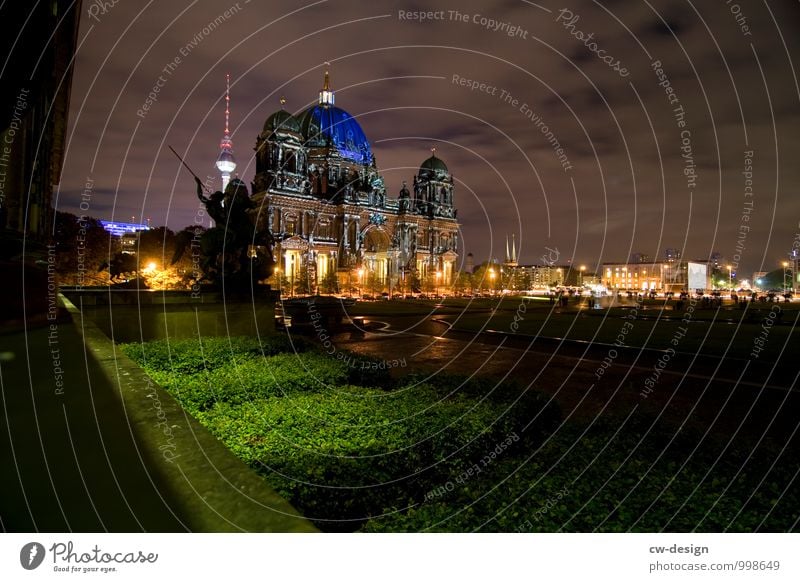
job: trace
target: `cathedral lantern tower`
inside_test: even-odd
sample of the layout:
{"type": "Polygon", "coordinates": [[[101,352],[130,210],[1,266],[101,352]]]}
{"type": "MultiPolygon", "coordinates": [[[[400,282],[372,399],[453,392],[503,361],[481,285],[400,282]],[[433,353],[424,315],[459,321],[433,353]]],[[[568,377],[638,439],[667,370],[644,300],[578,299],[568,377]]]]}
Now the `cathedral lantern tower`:
{"type": "Polygon", "coordinates": [[[323,87],[319,94],[319,105],[328,106],[333,106],[335,102],[335,98],[334,93],[330,88],[330,78],[329,73],[326,69],[324,77],[323,87]]]}
{"type": "Polygon", "coordinates": [[[220,142],[220,154],[215,164],[221,175],[222,181],[222,190],[224,192],[230,180],[230,175],[234,172],[237,166],[232,151],[232,141],[230,136],[229,125],[230,104],[229,83],[229,73],[226,77],[226,90],[225,101],[226,105],[225,114],[225,124],[224,135],[220,142]]]}

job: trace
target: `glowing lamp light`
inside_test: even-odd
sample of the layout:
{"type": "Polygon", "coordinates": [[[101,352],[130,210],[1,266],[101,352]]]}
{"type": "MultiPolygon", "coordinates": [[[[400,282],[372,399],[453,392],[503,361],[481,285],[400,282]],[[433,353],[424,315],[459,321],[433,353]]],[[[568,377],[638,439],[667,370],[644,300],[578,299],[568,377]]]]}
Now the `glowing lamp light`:
{"type": "Polygon", "coordinates": [[[234,162],[226,160],[221,160],[216,163],[216,166],[221,173],[233,173],[236,168],[236,164],[234,162]]]}

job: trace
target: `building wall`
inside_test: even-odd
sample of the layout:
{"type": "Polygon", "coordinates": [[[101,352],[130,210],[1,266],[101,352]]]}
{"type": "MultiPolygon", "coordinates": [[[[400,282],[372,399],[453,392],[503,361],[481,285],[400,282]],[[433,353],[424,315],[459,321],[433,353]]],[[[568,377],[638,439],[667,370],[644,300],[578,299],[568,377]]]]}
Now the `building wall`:
{"type": "MultiPolygon", "coordinates": [[[[603,285],[610,289],[637,291],[678,292],[689,290],[688,269],[688,260],[674,260],[647,264],[629,263],[604,263],[601,268],[600,279],[603,285]]],[[[711,290],[711,265],[706,261],[690,261],[695,264],[705,268],[704,284],[703,291],[711,290]]]]}
{"type": "Polygon", "coordinates": [[[0,94],[0,164],[0,228],[25,236],[29,240],[46,240],[51,233],[53,214],[51,207],[52,191],[60,181],[69,106],[73,59],[82,1],[54,0],[49,2],[39,2],[32,6],[25,2],[5,3],[0,11],[0,44],[4,58],[8,58],[3,75],[3,90],[0,94]]]}
{"type": "Polygon", "coordinates": [[[653,290],[664,291],[665,287],[665,276],[664,263],[653,263],[649,264],[637,263],[604,263],[601,268],[601,280],[603,285],[610,289],[649,291],[653,290]]]}

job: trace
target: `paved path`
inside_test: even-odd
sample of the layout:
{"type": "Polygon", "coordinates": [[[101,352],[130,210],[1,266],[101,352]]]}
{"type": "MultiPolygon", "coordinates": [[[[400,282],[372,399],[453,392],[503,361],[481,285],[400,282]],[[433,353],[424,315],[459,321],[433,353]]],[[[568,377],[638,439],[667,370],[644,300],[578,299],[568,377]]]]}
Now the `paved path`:
{"type": "Polygon", "coordinates": [[[131,433],[126,415],[115,395],[116,387],[105,381],[97,366],[84,352],[83,340],[71,323],[62,321],[53,332],[48,326],[0,336],[0,352],[7,354],[0,366],[3,414],[0,418],[0,518],[4,531],[186,531],[170,509],[178,504],[158,477],[146,468],[148,464],[131,433]]]}
{"type": "Polygon", "coordinates": [[[800,394],[797,390],[798,367],[790,361],[797,355],[786,353],[786,361],[779,363],[780,374],[769,376],[770,366],[750,374],[746,362],[734,363],[717,359],[688,356],[674,357],[656,377],[653,367],[662,353],[617,350],[617,357],[609,359],[610,346],[536,341],[493,334],[448,333],[447,327],[427,317],[380,317],[382,329],[366,333],[363,338],[339,337],[336,344],[342,348],[390,360],[404,358],[409,366],[421,367],[433,373],[485,374],[533,385],[537,389],[553,396],[560,404],[565,416],[582,419],[604,416],[624,417],[634,408],[677,425],[684,422],[725,438],[732,435],[756,440],[763,435],[781,444],[796,428],[800,394]],[[657,377],[652,392],[643,397],[646,382],[657,377]],[[600,376],[596,375],[604,360],[609,364],[600,376]]]}

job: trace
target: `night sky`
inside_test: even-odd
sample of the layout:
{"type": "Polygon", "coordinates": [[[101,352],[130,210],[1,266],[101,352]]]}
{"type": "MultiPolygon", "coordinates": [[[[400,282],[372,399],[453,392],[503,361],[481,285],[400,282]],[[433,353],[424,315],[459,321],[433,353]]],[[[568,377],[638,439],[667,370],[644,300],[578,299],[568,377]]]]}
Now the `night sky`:
{"type": "Polygon", "coordinates": [[[473,252],[476,264],[490,257],[503,260],[506,235],[516,234],[522,263],[540,263],[546,247],[559,250],[559,263],[585,264],[592,271],[601,262],[625,260],[632,251],[660,258],[667,247],[680,248],[687,258],[707,258],[717,250],[730,261],[739,252],[739,278],[778,267],[800,231],[800,124],[800,93],[796,71],[800,58],[800,3],[793,1],[613,1],[529,2],[521,0],[446,3],[326,1],[308,2],[118,0],[117,5],[84,2],[73,86],[66,161],[55,207],[76,213],[87,179],[91,182],[90,216],[119,220],[150,218],[152,223],[178,229],[193,223],[198,207],[192,180],[166,147],[171,144],[201,176],[220,180],[213,165],[223,131],[225,74],[231,74],[233,140],[239,175],[249,184],[253,178],[255,138],[283,95],[293,113],[315,102],[328,60],[337,105],[357,117],[371,142],[392,198],[435,146],[457,180],[455,198],[463,231],[463,253],[473,252]],[[744,189],[747,152],[752,151],[752,191],[744,189]],[[433,10],[437,19],[418,21],[408,13],[433,10]],[[148,93],[160,83],[158,99],[144,112],[148,93]],[[459,84],[461,78],[486,84],[484,91],[459,84]],[[564,150],[560,161],[553,140],[564,150]]]}

